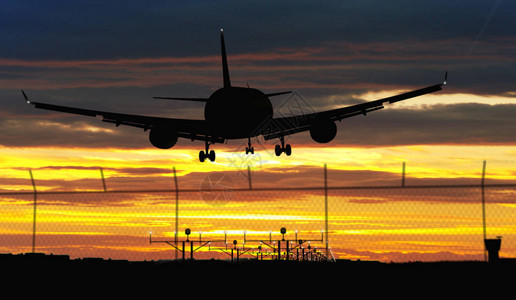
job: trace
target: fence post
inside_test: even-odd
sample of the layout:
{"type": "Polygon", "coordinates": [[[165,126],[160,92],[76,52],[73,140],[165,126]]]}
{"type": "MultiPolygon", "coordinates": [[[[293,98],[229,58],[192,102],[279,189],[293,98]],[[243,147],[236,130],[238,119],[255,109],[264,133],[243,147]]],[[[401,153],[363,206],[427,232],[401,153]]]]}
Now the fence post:
{"type": "MultiPolygon", "coordinates": [[[[175,230],[175,234],[174,241],[177,246],[178,230],[178,201],[179,195],[178,182],[177,178],[176,171],[175,167],[173,167],[173,171],[175,186],[175,230]]],[[[178,257],[177,249],[176,251],[176,259],[178,258],[177,255],[178,257]]],[[[184,259],[184,248],[183,250],[183,261],[184,259]]]]}
{"type": "Polygon", "coordinates": [[[407,163],[403,162],[402,169],[402,187],[405,187],[405,175],[406,169],[405,171],[406,164],[407,163]]]}
{"type": "Polygon", "coordinates": [[[248,180],[249,190],[252,190],[252,186],[251,171],[249,164],[247,168],[248,170],[248,180]]]}
{"type": "Polygon", "coordinates": [[[325,162],[324,167],[324,184],[325,204],[325,240],[326,254],[328,257],[329,252],[328,229],[328,193],[327,174],[327,165],[325,162]]]}
{"type": "Polygon", "coordinates": [[[37,191],[31,168],[29,171],[31,182],[32,183],[34,199],[33,204],[33,228],[32,247],[32,253],[35,253],[36,235],[36,222],[37,202],[37,191]]]}
{"type": "Polygon", "coordinates": [[[108,192],[107,191],[104,175],[103,170],[104,169],[100,168],[100,172],[103,185],[104,192],[108,192]]]}
{"type": "MultiPolygon", "coordinates": [[[[483,231],[483,235],[484,241],[486,240],[487,237],[486,232],[486,221],[485,202],[485,180],[486,166],[486,162],[484,159],[483,164],[482,174],[481,181],[481,189],[482,209],[483,231]]],[[[486,249],[485,242],[484,243],[484,258],[485,262],[487,260],[486,253],[486,249]]]]}

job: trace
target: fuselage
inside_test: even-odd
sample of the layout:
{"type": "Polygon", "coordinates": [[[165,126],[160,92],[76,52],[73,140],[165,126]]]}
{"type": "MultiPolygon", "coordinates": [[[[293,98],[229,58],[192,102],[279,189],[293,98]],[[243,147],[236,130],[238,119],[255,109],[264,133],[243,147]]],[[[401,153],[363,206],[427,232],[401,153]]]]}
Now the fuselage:
{"type": "Polygon", "coordinates": [[[226,139],[238,139],[252,137],[256,136],[260,134],[259,130],[273,115],[273,108],[270,100],[264,93],[256,89],[241,87],[224,87],[214,92],[209,98],[205,106],[204,115],[209,127],[220,136],[226,139]]]}

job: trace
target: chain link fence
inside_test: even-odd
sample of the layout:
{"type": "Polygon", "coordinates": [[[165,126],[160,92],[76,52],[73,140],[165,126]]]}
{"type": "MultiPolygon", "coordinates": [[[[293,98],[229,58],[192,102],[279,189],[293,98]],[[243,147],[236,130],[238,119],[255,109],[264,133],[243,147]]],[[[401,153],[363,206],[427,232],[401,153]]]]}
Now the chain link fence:
{"type": "MultiPolygon", "coordinates": [[[[516,253],[516,229],[514,225],[516,184],[446,184],[446,180],[441,180],[438,185],[405,185],[404,178],[400,185],[360,186],[346,186],[328,185],[325,177],[321,176],[320,181],[309,186],[271,187],[253,186],[250,176],[246,185],[241,182],[246,174],[245,170],[240,174],[211,173],[205,177],[197,188],[181,188],[181,180],[176,178],[170,189],[154,190],[112,190],[106,187],[103,176],[104,190],[94,191],[45,191],[5,192],[1,194],[0,208],[2,213],[0,253],[24,253],[33,251],[76,258],[87,257],[99,257],[107,259],[156,260],[178,258],[178,253],[174,248],[164,244],[150,243],[150,234],[155,239],[219,241],[219,243],[197,249],[194,257],[199,259],[228,258],[220,248],[228,247],[221,240],[243,244],[247,240],[314,240],[313,246],[324,250],[327,244],[331,255],[338,259],[353,259],[403,262],[410,261],[485,260],[483,239],[503,236],[500,257],[514,257],[516,253]],[[190,236],[184,235],[187,228],[191,230],[190,236]],[[283,236],[280,232],[281,228],[287,229],[283,236]]],[[[247,243],[246,247],[259,247],[258,243],[247,243]]]]}

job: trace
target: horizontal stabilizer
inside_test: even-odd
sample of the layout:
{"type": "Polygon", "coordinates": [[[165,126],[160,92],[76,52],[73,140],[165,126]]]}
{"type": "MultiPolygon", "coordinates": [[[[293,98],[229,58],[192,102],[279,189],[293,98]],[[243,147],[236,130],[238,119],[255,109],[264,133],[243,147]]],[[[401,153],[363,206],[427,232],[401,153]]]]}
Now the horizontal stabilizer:
{"type": "Polygon", "coordinates": [[[281,95],[285,94],[292,93],[292,91],[285,91],[287,92],[283,92],[273,93],[267,94],[265,95],[269,97],[281,95]]]}
{"type": "Polygon", "coordinates": [[[208,100],[208,98],[193,98],[175,97],[152,97],[155,99],[176,100],[195,101],[200,102],[207,102],[208,100]]]}

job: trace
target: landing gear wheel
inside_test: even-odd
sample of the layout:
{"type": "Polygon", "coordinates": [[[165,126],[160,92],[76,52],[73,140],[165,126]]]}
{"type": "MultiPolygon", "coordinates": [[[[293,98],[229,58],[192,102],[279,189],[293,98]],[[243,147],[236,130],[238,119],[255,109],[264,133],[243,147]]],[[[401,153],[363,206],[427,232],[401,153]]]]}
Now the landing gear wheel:
{"type": "Polygon", "coordinates": [[[276,156],[280,156],[282,152],[282,149],[280,145],[276,145],[275,148],[275,152],[276,156]]]}
{"type": "Polygon", "coordinates": [[[292,151],[290,144],[287,144],[285,148],[283,149],[286,155],[289,156],[291,155],[292,151]]]}
{"type": "MultiPolygon", "coordinates": [[[[211,142],[205,141],[205,151],[203,150],[202,149],[199,153],[199,160],[200,162],[204,162],[207,158],[208,159],[213,162],[214,160],[215,162],[215,151],[213,150],[209,151],[209,147],[210,143],[211,142]]],[[[211,144],[213,144],[212,142],[211,144]]]]}
{"type": "Polygon", "coordinates": [[[280,156],[282,154],[280,153],[284,153],[288,156],[290,156],[292,152],[292,149],[290,144],[287,144],[285,145],[283,137],[280,137],[281,145],[276,145],[275,148],[275,152],[276,156],[280,156]]]}

